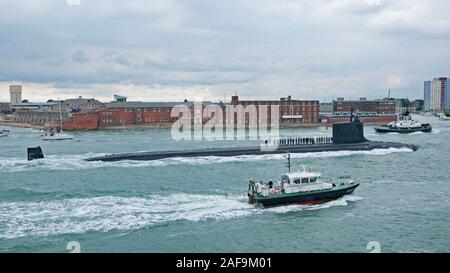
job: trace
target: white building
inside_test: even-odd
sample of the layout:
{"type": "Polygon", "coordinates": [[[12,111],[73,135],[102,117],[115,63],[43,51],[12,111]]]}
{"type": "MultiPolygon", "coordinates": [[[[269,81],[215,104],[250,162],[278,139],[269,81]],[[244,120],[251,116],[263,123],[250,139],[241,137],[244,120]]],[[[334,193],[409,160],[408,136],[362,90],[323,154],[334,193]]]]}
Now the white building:
{"type": "Polygon", "coordinates": [[[430,110],[433,111],[440,111],[442,108],[442,94],[441,81],[438,79],[434,79],[431,83],[430,102],[430,110]]]}
{"type": "Polygon", "coordinates": [[[21,103],[22,101],[22,86],[20,85],[10,85],[10,101],[11,105],[17,105],[21,103]]]}

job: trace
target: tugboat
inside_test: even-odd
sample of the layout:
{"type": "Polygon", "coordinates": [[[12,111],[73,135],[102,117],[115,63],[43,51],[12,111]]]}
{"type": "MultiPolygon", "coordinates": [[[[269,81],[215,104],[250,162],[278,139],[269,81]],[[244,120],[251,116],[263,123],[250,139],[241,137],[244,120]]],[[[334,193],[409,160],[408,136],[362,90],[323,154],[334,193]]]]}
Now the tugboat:
{"type": "Polygon", "coordinates": [[[412,119],[411,114],[407,111],[401,115],[398,121],[389,123],[389,124],[373,128],[377,133],[388,133],[392,132],[401,133],[426,132],[432,132],[432,126],[428,123],[424,124],[412,119]]]}
{"type": "Polygon", "coordinates": [[[360,184],[353,181],[350,176],[339,177],[339,181],[335,183],[323,180],[320,173],[314,172],[309,167],[304,167],[302,171],[291,172],[290,155],[285,156],[288,160],[288,173],[282,174],[277,186],[274,186],[272,181],[265,183],[261,182],[257,183],[252,179],[249,180],[248,197],[249,204],[264,208],[276,206],[300,204],[312,204],[321,203],[339,198],[347,194],[351,194],[360,184]]]}

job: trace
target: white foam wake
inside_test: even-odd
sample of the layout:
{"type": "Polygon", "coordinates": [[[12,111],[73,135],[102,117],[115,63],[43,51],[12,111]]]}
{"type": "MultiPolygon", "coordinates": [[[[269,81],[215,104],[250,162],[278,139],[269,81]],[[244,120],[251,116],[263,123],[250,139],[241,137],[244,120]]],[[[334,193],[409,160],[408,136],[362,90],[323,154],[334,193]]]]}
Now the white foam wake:
{"type": "Polygon", "coordinates": [[[29,235],[44,236],[71,233],[83,233],[89,231],[132,230],[154,225],[160,223],[182,220],[195,221],[211,219],[219,220],[245,216],[251,214],[251,207],[237,197],[205,195],[174,194],[167,196],[154,195],[146,198],[138,197],[114,197],[110,196],[79,199],[69,199],[40,202],[20,202],[0,203],[0,239],[10,239],[29,235]]]}
{"type": "Polygon", "coordinates": [[[342,197],[342,198],[323,203],[319,204],[311,205],[304,205],[284,206],[276,207],[268,209],[268,211],[279,213],[283,213],[299,211],[306,210],[316,210],[329,208],[337,206],[346,206],[351,202],[355,202],[363,199],[362,198],[362,197],[351,195],[346,195],[342,197]]]}
{"type": "MultiPolygon", "coordinates": [[[[248,155],[228,157],[207,156],[203,157],[175,158],[171,158],[152,161],[130,161],[132,160],[113,162],[88,162],[82,159],[100,155],[87,154],[87,155],[46,156],[44,159],[29,162],[25,159],[19,158],[14,158],[0,157],[0,172],[20,172],[40,170],[78,170],[109,167],[120,168],[158,167],[162,166],[181,165],[195,165],[218,164],[240,162],[275,160],[285,160],[282,154],[248,155]]],[[[406,148],[390,148],[388,149],[377,149],[369,151],[339,151],[327,152],[297,153],[291,154],[292,158],[309,158],[340,157],[358,155],[367,155],[380,156],[394,153],[411,152],[413,150],[406,148]]]]}
{"type": "Polygon", "coordinates": [[[259,209],[247,204],[245,196],[202,195],[190,194],[173,194],[168,196],[154,195],[146,197],[116,197],[112,196],[56,200],[39,202],[6,202],[0,203],[0,240],[20,238],[26,236],[48,236],[64,234],[82,234],[90,231],[105,232],[116,230],[136,230],[164,223],[179,221],[204,221],[208,220],[219,221],[236,218],[240,218],[258,214],[295,212],[296,211],[327,208],[335,206],[346,206],[349,201],[358,201],[360,197],[346,196],[340,199],[319,205],[306,206],[306,205],[282,207],[267,209],[259,209]]]}

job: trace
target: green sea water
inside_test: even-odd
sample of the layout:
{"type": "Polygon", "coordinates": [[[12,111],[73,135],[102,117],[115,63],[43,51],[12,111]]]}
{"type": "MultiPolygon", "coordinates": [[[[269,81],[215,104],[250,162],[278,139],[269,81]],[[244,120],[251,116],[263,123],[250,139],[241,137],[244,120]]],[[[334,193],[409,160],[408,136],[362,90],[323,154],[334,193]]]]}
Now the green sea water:
{"type": "MultiPolygon", "coordinates": [[[[335,178],[347,172],[361,185],[354,194],[320,205],[278,207],[269,209],[257,209],[247,204],[246,191],[248,177],[260,180],[277,179],[285,169],[286,162],[282,155],[246,156],[227,158],[216,157],[169,159],[150,162],[84,162],[84,158],[111,153],[139,151],[185,149],[206,147],[255,145],[249,141],[172,141],[169,130],[75,132],[73,141],[47,143],[40,140],[40,132],[36,130],[11,128],[10,137],[0,138],[0,252],[68,252],[66,245],[72,241],[79,242],[82,252],[368,252],[367,244],[372,241],[378,242],[382,252],[450,252],[450,205],[449,150],[450,122],[440,121],[433,117],[417,117],[434,125],[434,133],[395,134],[377,135],[371,126],[366,126],[366,137],[372,140],[398,141],[420,145],[417,153],[406,149],[397,149],[356,152],[343,151],[292,155],[293,169],[300,169],[305,164],[329,178],[335,178]],[[26,147],[41,145],[47,158],[29,163],[26,159],[26,147]]],[[[309,129],[282,129],[281,134],[287,136],[329,136],[332,132],[323,128],[309,129]]]]}

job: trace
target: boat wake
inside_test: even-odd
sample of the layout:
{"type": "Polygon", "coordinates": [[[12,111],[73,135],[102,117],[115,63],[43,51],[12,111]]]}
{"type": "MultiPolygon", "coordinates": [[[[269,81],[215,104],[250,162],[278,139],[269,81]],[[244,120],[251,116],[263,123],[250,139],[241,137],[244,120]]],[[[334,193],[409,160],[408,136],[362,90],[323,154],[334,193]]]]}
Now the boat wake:
{"type": "Polygon", "coordinates": [[[267,213],[284,213],[296,211],[321,209],[336,206],[346,206],[349,201],[356,201],[362,199],[354,196],[346,196],[340,199],[319,205],[307,206],[303,205],[265,209],[258,209],[246,203],[246,196],[203,195],[193,194],[173,194],[168,196],[158,195],[153,195],[145,197],[121,197],[111,196],[88,198],[80,198],[35,202],[6,202],[0,203],[0,240],[13,239],[28,236],[34,236],[39,237],[66,234],[82,234],[87,232],[132,231],[177,221],[219,221],[236,218],[240,218],[267,213]]]}
{"type": "MultiPolygon", "coordinates": [[[[109,167],[120,168],[158,167],[177,165],[198,165],[217,164],[241,162],[256,161],[279,160],[284,160],[284,154],[248,155],[229,157],[205,156],[207,157],[172,158],[150,161],[132,161],[104,162],[98,161],[88,162],[83,159],[98,156],[103,156],[103,154],[86,154],[84,155],[67,155],[63,156],[51,155],[43,159],[29,162],[25,159],[0,157],[0,172],[18,172],[48,170],[80,170],[98,168],[105,168],[109,167]]],[[[324,152],[302,153],[295,153],[291,154],[291,158],[318,158],[341,157],[359,155],[366,155],[381,156],[395,153],[412,152],[412,150],[407,148],[391,148],[387,149],[377,149],[369,151],[344,151],[324,152]]]]}
{"type": "Polygon", "coordinates": [[[320,204],[308,205],[302,205],[284,206],[276,207],[268,209],[268,211],[270,211],[278,213],[285,213],[306,210],[316,210],[329,208],[337,206],[346,206],[351,202],[355,202],[363,199],[362,197],[351,195],[346,195],[342,197],[342,198],[324,203],[320,204]]]}

